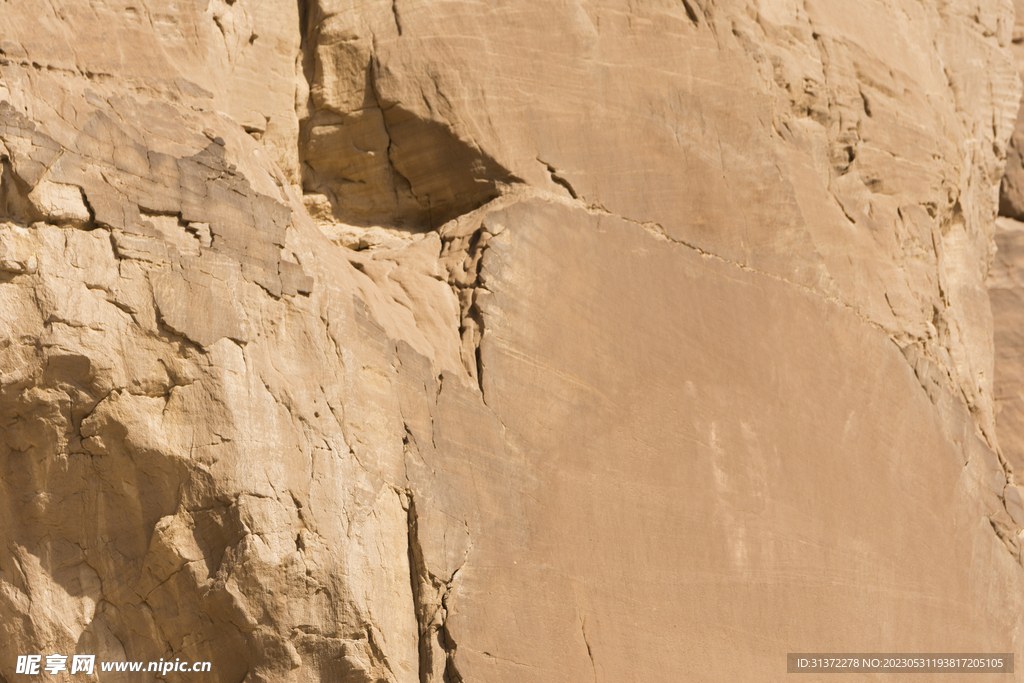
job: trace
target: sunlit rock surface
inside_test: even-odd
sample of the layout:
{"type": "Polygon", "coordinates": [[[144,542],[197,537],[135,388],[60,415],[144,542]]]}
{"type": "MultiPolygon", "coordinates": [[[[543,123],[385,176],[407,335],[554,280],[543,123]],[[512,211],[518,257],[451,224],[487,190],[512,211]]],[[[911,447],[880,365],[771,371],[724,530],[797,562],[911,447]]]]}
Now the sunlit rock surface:
{"type": "Polygon", "coordinates": [[[85,653],[106,661],[209,660],[208,681],[510,682],[783,680],[786,652],[1024,652],[1020,539],[1024,513],[1012,470],[1024,468],[1024,379],[1014,316],[1024,321],[1024,243],[997,210],[1013,203],[1014,128],[1020,96],[1012,3],[669,0],[540,2],[211,0],[207,3],[22,1],[0,5],[0,542],[0,680],[14,681],[18,654],[85,653]]]}

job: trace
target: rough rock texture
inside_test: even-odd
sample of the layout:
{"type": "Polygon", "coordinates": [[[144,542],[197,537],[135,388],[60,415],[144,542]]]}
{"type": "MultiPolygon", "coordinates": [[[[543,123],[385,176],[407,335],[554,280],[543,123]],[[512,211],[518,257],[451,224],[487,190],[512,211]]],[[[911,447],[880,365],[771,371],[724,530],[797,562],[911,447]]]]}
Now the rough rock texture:
{"type": "MultiPolygon", "coordinates": [[[[1007,150],[1007,162],[1001,187],[1000,200],[1000,215],[1019,220],[1024,218],[1024,157],[1021,152],[1024,148],[1024,117],[1019,114],[1016,125],[1007,150]]],[[[1012,32],[1012,48],[1022,80],[1024,80],[1024,0],[1014,0],[1015,16],[1016,20],[1012,32]]]]}
{"type": "Polygon", "coordinates": [[[1024,472],[1024,340],[1021,336],[1024,329],[1024,223],[1007,217],[997,219],[996,239],[998,248],[993,266],[989,274],[988,283],[994,322],[995,367],[997,379],[995,389],[998,428],[1002,453],[1015,472],[1024,472]]]}
{"type": "MultiPolygon", "coordinates": [[[[12,680],[18,653],[94,653],[102,660],[210,660],[209,681],[654,681],[782,680],[786,651],[1024,652],[1021,496],[996,438],[992,317],[986,288],[1004,163],[1021,91],[1010,50],[1014,12],[1009,2],[671,0],[467,3],[463,0],[158,2],[0,3],[0,543],[0,680],[12,680]]],[[[992,275],[1012,282],[1017,267],[1005,260],[992,275]]]]}
{"type": "MultiPolygon", "coordinates": [[[[1024,471],[1024,342],[1021,338],[1024,308],[1024,278],[1021,269],[1024,265],[1024,224],[1020,220],[1024,215],[1019,209],[1024,206],[1020,193],[1024,170],[1020,154],[1024,138],[1024,115],[1020,115],[1007,152],[1007,163],[1001,187],[1000,204],[1000,217],[996,222],[996,256],[988,277],[988,285],[994,325],[996,415],[1002,453],[1012,468],[1018,472],[1024,471]]],[[[1024,81],[1024,2],[1016,2],[1016,23],[1013,30],[1013,48],[1021,77],[1024,81]]]]}

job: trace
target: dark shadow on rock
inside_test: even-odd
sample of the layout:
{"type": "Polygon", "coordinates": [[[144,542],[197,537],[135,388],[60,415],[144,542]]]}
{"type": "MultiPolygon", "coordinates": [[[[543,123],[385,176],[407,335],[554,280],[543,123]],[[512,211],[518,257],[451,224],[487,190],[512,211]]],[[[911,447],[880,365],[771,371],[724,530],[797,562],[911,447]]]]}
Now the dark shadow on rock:
{"type": "Polygon", "coordinates": [[[397,105],[384,110],[385,123],[391,140],[389,156],[396,173],[408,183],[414,202],[407,210],[416,221],[433,230],[449,220],[474,209],[496,198],[500,193],[499,184],[512,184],[521,180],[475,146],[461,139],[448,127],[440,123],[420,118],[397,105]]]}

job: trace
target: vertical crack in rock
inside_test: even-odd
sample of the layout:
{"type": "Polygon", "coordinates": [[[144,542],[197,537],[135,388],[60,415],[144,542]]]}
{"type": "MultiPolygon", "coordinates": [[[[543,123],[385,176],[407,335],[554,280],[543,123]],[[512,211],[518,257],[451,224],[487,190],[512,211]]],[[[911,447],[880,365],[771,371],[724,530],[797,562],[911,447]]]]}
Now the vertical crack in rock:
{"type": "Polygon", "coordinates": [[[688,18],[695,26],[699,26],[699,20],[697,14],[692,6],[688,0],[681,0],[686,13],[688,18]]]}
{"type": "Polygon", "coordinates": [[[419,632],[419,683],[459,683],[463,680],[457,669],[454,659],[457,647],[447,626],[448,600],[455,577],[465,564],[465,559],[462,565],[453,572],[450,578],[443,580],[433,574],[427,567],[419,530],[419,518],[415,496],[410,488],[402,492],[407,511],[409,564],[414,606],[419,632]]]}
{"type": "Polygon", "coordinates": [[[596,668],[596,664],[594,660],[593,650],[589,638],[586,627],[586,617],[581,617],[581,632],[587,651],[588,656],[592,666],[595,683],[598,681],[596,668]]]}
{"type": "Polygon", "coordinates": [[[398,8],[398,0],[392,0],[391,5],[391,9],[392,13],[398,34],[400,36],[402,35],[403,31],[400,14],[398,8]]]}
{"type": "MultiPolygon", "coordinates": [[[[443,636],[443,643],[446,653],[446,661],[442,683],[464,683],[464,679],[459,671],[455,661],[457,646],[452,637],[446,623],[441,626],[441,632],[443,636]]],[[[447,589],[442,600],[442,607],[445,614],[447,614],[448,608],[448,594],[447,589]]],[[[446,589],[452,588],[449,582],[446,589]]]]}
{"type": "MultiPolygon", "coordinates": [[[[384,134],[387,140],[386,149],[386,155],[392,176],[391,188],[396,208],[401,205],[400,189],[411,196],[414,194],[411,182],[406,176],[401,173],[396,165],[394,143],[388,119],[387,111],[395,104],[390,102],[385,103],[380,94],[378,82],[381,67],[378,58],[375,53],[371,59],[367,76],[369,84],[368,91],[381,114],[381,122],[384,134]]],[[[396,5],[393,1],[392,8],[399,34],[401,36],[401,26],[396,5]]],[[[430,209],[428,197],[428,214],[430,209]]]]}
{"type": "MultiPolygon", "coordinates": [[[[432,617],[428,612],[426,589],[427,572],[418,536],[418,524],[415,498],[410,490],[406,490],[407,502],[408,548],[408,558],[410,570],[410,578],[416,618],[418,626],[419,683],[430,683],[430,645],[429,640],[432,617]]],[[[409,433],[407,425],[405,441],[408,442],[409,433]]]]}
{"type": "Polygon", "coordinates": [[[482,277],[482,261],[490,239],[494,236],[489,230],[486,222],[481,222],[478,228],[468,235],[442,235],[443,244],[441,258],[449,270],[449,284],[460,301],[460,328],[462,361],[468,373],[477,383],[482,393],[484,389],[483,377],[484,369],[480,346],[485,330],[484,319],[479,304],[480,297],[488,292],[482,277]]]}
{"type": "Polygon", "coordinates": [[[298,12],[299,50],[296,56],[296,89],[295,106],[298,123],[297,140],[297,151],[299,171],[299,181],[304,193],[311,181],[312,169],[307,161],[312,126],[311,119],[316,110],[312,93],[315,82],[316,54],[315,33],[313,28],[314,14],[318,9],[315,0],[298,0],[298,12]]]}

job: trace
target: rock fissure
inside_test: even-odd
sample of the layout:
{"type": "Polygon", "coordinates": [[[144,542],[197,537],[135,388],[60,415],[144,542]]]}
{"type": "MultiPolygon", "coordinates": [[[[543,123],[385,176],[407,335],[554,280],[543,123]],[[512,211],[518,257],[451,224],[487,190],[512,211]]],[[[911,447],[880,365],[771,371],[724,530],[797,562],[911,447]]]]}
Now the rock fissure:
{"type": "Polygon", "coordinates": [[[455,661],[456,645],[447,626],[448,600],[456,576],[464,564],[455,570],[447,581],[433,575],[427,567],[419,530],[420,521],[416,506],[416,497],[411,489],[406,489],[402,494],[408,517],[408,545],[410,574],[413,590],[415,612],[418,626],[419,677],[420,683],[460,683],[463,679],[459,676],[455,661]]]}
{"type": "MultiPolygon", "coordinates": [[[[851,313],[860,321],[883,333],[901,350],[912,344],[919,346],[927,352],[927,346],[931,338],[904,338],[889,328],[867,317],[854,306],[836,297],[809,286],[796,283],[781,276],[753,268],[748,265],[727,259],[689,242],[669,236],[663,226],[652,222],[641,222],[610,212],[602,206],[590,204],[583,207],[589,212],[614,217],[640,227],[658,238],[694,251],[706,258],[711,258],[742,270],[786,284],[827,302],[840,307],[851,313]]],[[[987,444],[992,445],[992,439],[977,413],[978,408],[965,391],[961,388],[955,392],[974,418],[975,429],[987,444]]],[[[955,380],[949,375],[951,387],[955,385],[955,380]]],[[[884,299],[888,301],[887,294],[884,299]]]]}
{"type": "Polygon", "coordinates": [[[580,198],[577,193],[569,181],[559,174],[558,170],[550,164],[538,158],[538,160],[545,166],[550,177],[553,182],[562,187],[568,192],[572,199],[576,200],[580,198]]]}
{"type": "Polygon", "coordinates": [[[441,257],[449,269],[448,283],[452,288],[460,304],[460,332],[463,364],[470,377],[474,380],[482,394],[484,390],[484,365],[480,346],[485,330],[484,318],[479,303],[479,297],[488,293],[482,277],[482,265],[488,242],[493,236],[482,223],[469,237],[444,239],[441,257]]]}
{"type": "Polygon", "coordinates": [[[401,36],[403,31],[402,26],[401,18],[398,7],[398,0],[391,0],[391,10],[398,35],[401,36]]]}

